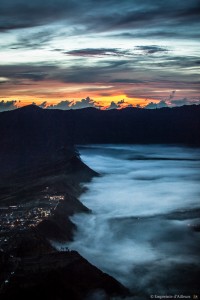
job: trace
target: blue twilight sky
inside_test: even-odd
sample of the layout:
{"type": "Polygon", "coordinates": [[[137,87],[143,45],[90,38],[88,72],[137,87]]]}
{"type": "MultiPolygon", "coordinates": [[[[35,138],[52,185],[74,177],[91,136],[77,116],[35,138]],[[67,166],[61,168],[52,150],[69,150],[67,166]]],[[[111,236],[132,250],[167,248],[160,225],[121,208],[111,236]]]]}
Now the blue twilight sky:
{"type": "Polygon", "coordinates": [[[72,0],[36,0],[32,1],[22,0],[0,0],[0,111],[28,104],[33,102],[44,107],[58,107],[63,109],[96,106],[104,108],[111,108],[138,105],[149,108],[200,103],[200,0],[170,0],[166,1],[160,0],[86,0],[82,1],[72,0]]]}

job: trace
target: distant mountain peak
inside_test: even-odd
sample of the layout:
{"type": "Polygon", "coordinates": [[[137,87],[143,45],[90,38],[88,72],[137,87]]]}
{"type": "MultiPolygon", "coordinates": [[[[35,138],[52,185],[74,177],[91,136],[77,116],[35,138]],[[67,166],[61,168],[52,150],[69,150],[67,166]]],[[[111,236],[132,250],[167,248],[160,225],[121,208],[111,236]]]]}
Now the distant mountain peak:
{"type": "Polygon", "coordinates": [[[19,110],[30,111],[37,111],[42,110],[42,108],[34,104],[29,105],[25,106],[24,106],[18,109],[21,109],[19,110]]]}

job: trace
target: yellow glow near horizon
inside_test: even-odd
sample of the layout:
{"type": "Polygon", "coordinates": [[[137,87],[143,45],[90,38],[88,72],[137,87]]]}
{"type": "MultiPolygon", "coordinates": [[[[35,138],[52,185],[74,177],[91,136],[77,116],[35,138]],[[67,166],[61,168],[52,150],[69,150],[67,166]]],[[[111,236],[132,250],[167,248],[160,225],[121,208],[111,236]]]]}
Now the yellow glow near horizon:
{"type": "MultiPolygon", "coordinates": [[[[102,109],[105,108],[109,107],[112,102],[117,103],[122,100],[125,102],[121,104],[121,107],[125,107],[129,105],[130,104],[134,106],[140,105],[142,107],[146,106],[148,103],[153,102],[155,103],[159,101],[156,99],[133,98],[129,98],[125,95],[121,94],[123,95],[104,96],[98,97],[100,96],[94,97],[96,98],[92,97],[91,98],[95,103],[97,107],[102,107],[102,109]]],[[[13,101],[14,98],[17,101],[16,104],[17,107],[21,107],[35,103],[36,105],[40,105],[44,102],[46,101],[47,102],[47,106],[51,105],[55,105],[61,102],[61,101],[65,101],[65,98],[60,99],[56,98],[38,97],[36,98],[32,96],[11,96],[13,97],[8,97],[4,98],[4,101],[13,101]]],[[[68,98],[69,101],[73,101],[74,103],[82,101],[80,100],[87,98],[83,96],[84,97],[78,98],[72,97],[74,98],[68,98]]],[[[0,101],[2,101],[1,98],[0,101]]]]}

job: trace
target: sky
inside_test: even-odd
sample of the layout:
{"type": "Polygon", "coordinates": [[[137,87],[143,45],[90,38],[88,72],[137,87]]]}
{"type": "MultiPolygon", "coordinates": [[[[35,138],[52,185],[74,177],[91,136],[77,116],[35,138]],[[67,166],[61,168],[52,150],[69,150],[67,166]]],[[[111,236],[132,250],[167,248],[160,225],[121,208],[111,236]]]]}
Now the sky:
{"type": "Polygon", "coordinates": [[[82,1],[74,0],[36,0],[32,1],[22,0],[0,0],[0,111],[7,110],[34,103],[44,108],[57,108],[64,109],[90,107],[97,107],[102,109],[121,108],[128,106],[134,106],[150,108],[156,108],[168,106],[178,106],[186,104],[200,104],[200,0],[194,0],[122,0],[86,0],[82,1]]]}

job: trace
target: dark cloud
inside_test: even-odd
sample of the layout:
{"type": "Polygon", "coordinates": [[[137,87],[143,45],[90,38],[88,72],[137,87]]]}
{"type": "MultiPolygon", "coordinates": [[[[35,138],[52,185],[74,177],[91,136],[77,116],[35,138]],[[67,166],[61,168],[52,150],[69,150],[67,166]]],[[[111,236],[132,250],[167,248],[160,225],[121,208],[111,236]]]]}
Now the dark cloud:
{"type": "Polygon", "coordinates": [[[10,83],[21,84],[22,80],[40,81],[47,80],[51,80],[68,83],[91,83],[106,82],[110,82],[112,77],[116,73],[120,74],[129,70],[131,66],[128,60],[120,59],[116,61],[111,60],[109,61],[104,61],[95,66],[81,65],[81,63],[76,64],[69,67],[60,66],[52,65],[25,64],[17,65],[2,65],[0,69],[0,77],[4,77],[10,79],[10,83]]]}
{"type": "Polygon", "coordinates": [[[162,47],[161,47],[154,45],[149,45],[151,46],[147,45],[149,46],[138,46],[137,45],[136,50],[144,51],[145,54],[151,54],[160,53],[164,53],[168,52],[168,50],[162,47]]]}
{"type": "MultiPolygon", "coordinates": [[[[56,81],[70,83],[95,83],[132,84],[146,84],[148,90],[148,85],[156,81],[160,86],[164,87],[168,86],[172,89],[188,88],[187,85],[194,90],[200,90],[199,86],[199,75],[196,68],[199,66],[199,60],[194,56],[183,57],[166,55],[159,59],[160,58],[155,56],[153,66],[151,58],[147,55],[140,55],[139,59],[132,57],[119,57],[115,60],[110,57],[110,61],[107,56],[94,65],[90,64],[86,61],[80,60],[70,64],[70,66],[64,65],[59,65],[43,63],[22,64],[10,65],[1,65],[0,72],[0,77],[8,79],[1,81],[1,84],[9,84],[8,80],[12,79],[19,84],[25,79],[33,81],[53,80],[56,81]]],[[[163,53],[161,49],[157,46],[137,46],[141,49],[148,49],[144,51],[150,51],[153,53],[163,53]]],[[[93,55],[97,55],[97,53],[105,53],[104,50],[94,49],[93,55]]],[[[131,91],[129,90],[127,95],[131,95],[131,91]]]]}
{"type": "Polygon", "coordinates": [[[127,72],[130,70],[131,66],[129,60],[123,59],[118,59],[117,61],[111,60],[100,62],[98,62],[98,64],[94,66],[77,64],[78,65],[66,68],[59,68],[59,70],[49,75],[49,78],[55,78],[63,82],[87,83],[89,82],[92,83],[98,83],[100,82],[105,83],[110,82],[113,77],[118,73],[122,73],[127,72]]]}
{"type": "Polygon", "coordinates": [[[117,5],[111,7],[109,14],[102,14],[93,15],[93,18],[90,18],[90,30],[107,30],[111,31],[116,30],[133,30],[140,29],[138,36],[143,33],[147,32],[149,27],[155,32],[158,31],[165,33],[165,30],[168,34],[172,29],[175,34],[174,28],[176,27],[177,32],[176,37],[182,29],[183,36],[186,31],[193,32],[193,26],[195,30],[198,23],[199,25],[198,15],[199,5],[198,0],[189,2],[187,1],[181,1],[181,3],[174,3],[174,1],[166,1],[168,2],[160,1],[150,1],[146,0],[144,1],[134,1],[127,3],[127,1],[121,2],[121,6],[119,6],[119,1],[115,1],[115,4],[118,3],[118,11],[117,9],[117,5]],[[191,9],[195,16],[194,17],[186,12],[191,9]]]}
{"type": "Polygon", "coordinates": [[[84,49],[79,49],[66,52],[65,53],[65,54],[75,56],[89,57],[93,57],[118,56],[129,56],[130,54],[131,53],[127,50],[122,50],[114,48],[102,48],[98,49],[94,48],[88,48],[84,49]]]}
{"type": "Polygon", "coordinates": [[[1,102],[0,100],[0,112],[4,111],[13,110],[17,108],[19,106],[17,105],[19,102],[15,100],[6,101],[2,100],[1,102]]]}
{"type": "Polygon", "coordinates": [[[2,76],[11,79],[19,80],[23,79],[27,79],[35,81],[41,81],[47,78],[51,72],[56,70],[58,68],[54,66],[39,65],[35,64],[23,64],[21,65],[2,65],[0,69],[0,77],[2,76]]]}
{"type": "Polygon", "coordinates": [[[196,67],[199,65],[199,61],[196,56],[191,55],[189,56],[178,56],[172,55],[174,56],[166,55],[164,60],[161,61],[163,62],[157,61],[156,64],[159,67],[165,67],[167,68],[176,66],[177,67],[180,69],[181,68],[185,68],[196,67]]]}
{"type": "MultiPolygon", "coordinates": [[[[178,33],[182,30],[183,35],[189,31],[193,34],[193,28],[199,24],[199,0],[195,0],[175,2],[171,0],[165,2],[156,0],[152,1],[146,0],[135,0],[131,1],[127,0],[122,1],[118,0],[104,0],[100,1],[94,0],[86,0],[82,2],[75,0],[53,0],[49,1],[45,0],[41,1],[37,0],[33,1],[19,0],[1,0],[0,7],[0,31],[39,26],[46,24],[59,23],[71,25],[77,34],[88,32],[110,31],[143,28],[145,33],[150,26],[154,31],[163,32],[163,37],[165,32],[169,34],[171,29],[175,27],[178,33]]],[[[174,35],[177,32],[173,30],[174,35]]]]}
{"type": "Polygon", "coordinates": [[[19,0],[12,0],[8,1],[4,0],[1,0],[0,9],[1,13],[0,14],[0,30],[2,31],[22,28],[26,28],[38,26],[54,22],[71,15],[73,16],[74,12],[77,10],[76,5],[76,1],[53,0],[49,1],[45,0],[41,2],[41,1],[37,0],[33,1],[19,0]]]}

